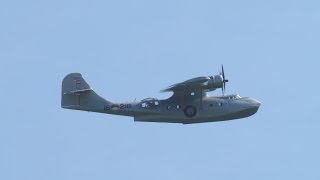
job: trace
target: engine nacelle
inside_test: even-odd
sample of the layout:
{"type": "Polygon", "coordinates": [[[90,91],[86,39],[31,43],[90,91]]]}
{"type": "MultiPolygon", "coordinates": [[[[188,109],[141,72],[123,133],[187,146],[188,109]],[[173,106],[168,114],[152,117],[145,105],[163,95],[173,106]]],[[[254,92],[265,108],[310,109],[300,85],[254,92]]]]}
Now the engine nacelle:
{"type": "Polygon", "coordinates": [[[204,88],[208,90],[209,91],[213,91],[218,88],[223,88],[223,76],[221,75],[214,75],[216,76],[211,76],[210,79],[207,84],[204,88]]]}

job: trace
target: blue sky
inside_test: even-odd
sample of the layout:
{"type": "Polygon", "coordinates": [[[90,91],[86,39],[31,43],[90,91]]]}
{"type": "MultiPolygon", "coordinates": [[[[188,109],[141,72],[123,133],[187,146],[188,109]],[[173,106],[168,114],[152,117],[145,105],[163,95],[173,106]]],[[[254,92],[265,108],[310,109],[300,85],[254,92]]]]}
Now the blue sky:
{"type": "MultiPolygon", "coordinates": [[[[0,149],[0,179],[51,180],[62,179],[183,179],[187,180],[200,179],[274,179],[320,179],[319,134],[319,82],[320,14],[318,1],[204,1],[149,1],[145,0],[129,1],[72,1],[68,0],[44,1],[13,1],[0,1],[0,80],[1,84],[0,149]],[[90,85],[101,95],[113,101],[131,101],[148,97],[167,98],[169,93],[157,93],[164,87],[193,77],[218,74],[222,63],[225,67],[226,74],[230,81],[227,85],[227,93],[253,97],[261,101],[262,106],[257,114],[249,118],[241,120],[190,125],[147,123],[134,123],[132,118],[60,109],[61,82],[66,73],[81,72],[90,85]]],[[[211,95],[221,95],[219,89],[211,95]]]]}

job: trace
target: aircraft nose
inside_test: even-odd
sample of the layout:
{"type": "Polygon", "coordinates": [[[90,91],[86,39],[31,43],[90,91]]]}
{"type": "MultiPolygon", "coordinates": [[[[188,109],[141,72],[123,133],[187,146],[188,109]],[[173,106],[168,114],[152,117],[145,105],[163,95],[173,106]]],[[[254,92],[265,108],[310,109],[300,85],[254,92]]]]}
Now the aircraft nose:
{"type": "Polygon", "coordinates": [[[262,103],[257,100],[252,98],[246,97],[247,98],[242,98],[240,109],[240,114],[242,114],[242,117],[247,117],[252,115],[256,113],[258,110],[261,104],[262,103]]]}
{"type": "Polygon", "coordinates": [[[253,98],[246,98],[244,99],[247,105],[245,106],[249,107],[248,106],[256,109],[260,109],[259,108],[261,104],[261,102],[253,98]]]}
{"type": "Polygon", "coordinates": [[[258,109],[260,107],[261,103],[261,102],[255,99],[251,98],[252,104],[252,105],[257,107],[258,109]]]}

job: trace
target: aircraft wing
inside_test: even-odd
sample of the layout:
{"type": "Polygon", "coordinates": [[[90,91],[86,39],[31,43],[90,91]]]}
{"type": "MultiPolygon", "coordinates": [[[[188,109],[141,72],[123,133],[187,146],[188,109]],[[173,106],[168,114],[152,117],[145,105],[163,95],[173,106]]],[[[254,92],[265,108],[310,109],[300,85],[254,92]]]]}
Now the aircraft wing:
{"type": "Polygon", "coordinates": [[[172,85],[160,91],[161,92],[168,92],[172,91],[176,93],[177,92],[183,92],[187,90],[190,90],[201,89],[201,87],[205,86],[211,78],[207,76],[203,76],[205,77],[199,77],[195,78],[179,83],[172,85]]]}

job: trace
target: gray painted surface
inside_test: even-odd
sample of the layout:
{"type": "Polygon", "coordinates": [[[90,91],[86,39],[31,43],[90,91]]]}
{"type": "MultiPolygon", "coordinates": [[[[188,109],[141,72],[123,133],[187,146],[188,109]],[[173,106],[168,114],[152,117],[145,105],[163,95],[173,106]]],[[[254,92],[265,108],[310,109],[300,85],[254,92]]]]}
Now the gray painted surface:
{"type": "Polygon", "coordinates": [[[187,124],[209,122],[221,121],[237,119],[248,117],[256,113],[260,106],[260,102],[252,98],[245,97],[243,98],[238,95],[230,95],[214,97],[215,96],[208,96],[207,92],[212,91],[218,88],[224,88],[224,83],[227,82],[222,74],[208,77],[200,77],[191,79],[171,86],[161,91],[163,92],[172,91],[175,93],[169,98],[164,100],[159,100],[152,98],[145,99],[140,102],[122,103],[114,103],[106,100],[95,93],[84,79],[80,73],[71,73],[64,78],[62,83],[61,106],[63,108],[77,110],[89,111],[110,114],[128,116],[134,117],[134,121],[153,122],[182,123],[187,124]]]}

